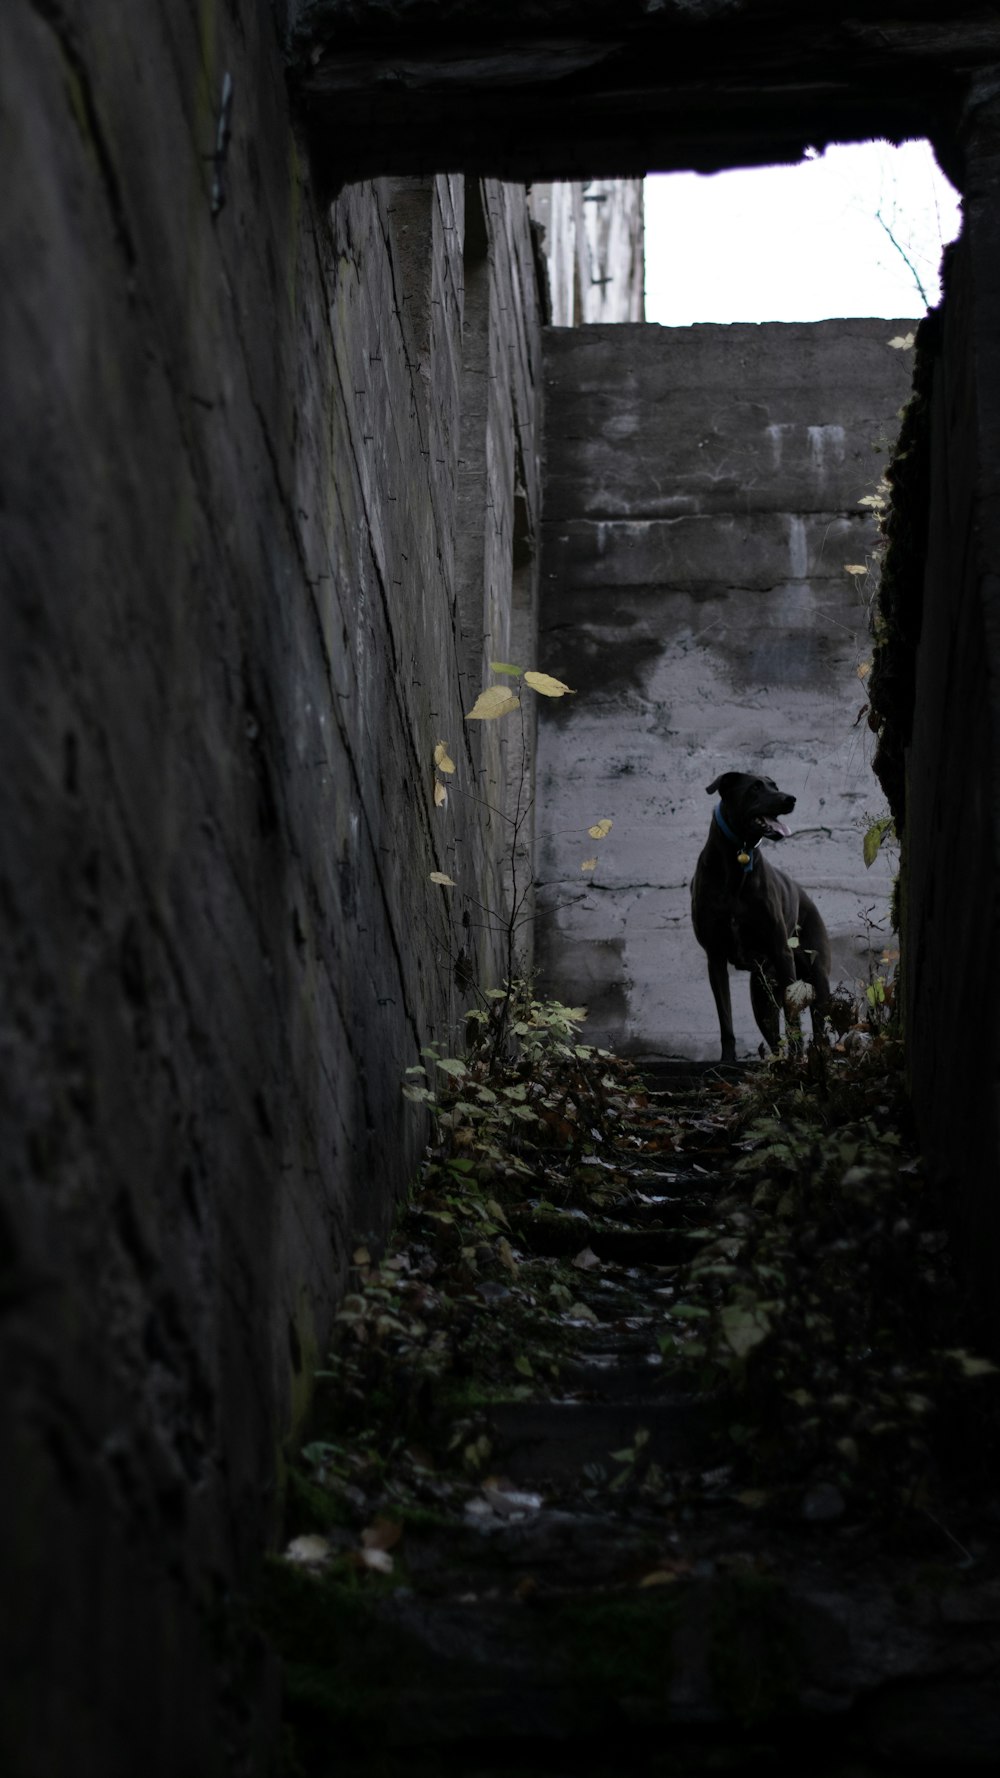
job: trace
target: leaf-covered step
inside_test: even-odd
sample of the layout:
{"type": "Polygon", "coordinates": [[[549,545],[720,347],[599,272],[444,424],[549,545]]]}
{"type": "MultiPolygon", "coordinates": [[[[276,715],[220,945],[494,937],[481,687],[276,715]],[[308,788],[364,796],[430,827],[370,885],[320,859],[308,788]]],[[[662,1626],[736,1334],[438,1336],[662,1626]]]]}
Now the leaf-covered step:
{"type": "Polygon", "coordinates": [[[538,1486],[598,1480],[609,1482],[640,1463],[657,1463],[662,1469],[684,1468],[697,1462],[710,1462],[715,1432],[720,1424],[717,1404],[676,1396],[650,1400],[638,1396],[633,1402],[514,1402],[495,1405],[488,1415],[491,1461],[514,1481],[538,1486]]]}
{"type": "Polygon", "coordinates": [[[600,1220],[574,1220],[556,1215],[510,1218],[513,1240],[516,1246],[540,1256],[570,1258],[588,1247],[602,1263],[623,1266],[644,1266],[652,1268],[679,1264],[691,1258],[693,1251],[687,1226],[630,1228],[600,1220]]]}

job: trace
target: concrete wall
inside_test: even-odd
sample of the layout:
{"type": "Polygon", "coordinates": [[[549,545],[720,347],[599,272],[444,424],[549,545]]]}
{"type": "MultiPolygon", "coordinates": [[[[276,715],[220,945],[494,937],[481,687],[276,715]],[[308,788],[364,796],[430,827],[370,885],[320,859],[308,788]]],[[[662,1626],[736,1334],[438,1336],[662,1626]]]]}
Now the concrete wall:
{"type": "MultiPolygon", "coordinates": [[[[702,954],[690,930],[689,883],[714,805],[704,788],[722,769],[763,769],[800,800],[780,862],[815,893],[834,940],[834,977],[854,982],[888,938],[889,858],[865,870],[860,844],[867,817],[884,809],[869,768],[870,734],[856,719],[866,697],[856,669],[871,654],[866,617],[873,579],[845,569],[871,561],[876,532],[871,509],[858,504],[878,483],[910,384],[912,352],[889,343],[913,332],[904,322],[833,321],[810,325],[546,330],[546,482],[541,619],[544,663],[579,692],[545,710],[540,739],[540,964],[548,987],[592,1007],[590,1035],[631,1050],[715,1058],[720,1040],[702,954]],[[585,829],[602,816],[615,820],[611,836],[594,844],[585,829]],[[597,869],[583,874],[580,863],[596,854],[597,869]]],[[[744,975],[733,990],[738,1042],[750,1054],[759,1043],[744,975]]]]}
{"type": "Polygon", "coordinates": [[[0,538],[3,647],[0,651],[3,1183],[0,1235],[1,1768],[13,1778],[206,1774],[262,1766],[272,1697],[255,1640],[240,1633],[231,1607],[275,1523],[283,1443],[299,1424],[356,1238],[385,1226],[424,1137],[399,1081],[429,1033],[448,1037],[464,1002],[453,981],[458,952],[487,976],[494,944],[462,919],[467,894],[499,908],[508,830],[484,810],[502,773],[497,738],[462,723],[489,653],[506,654],[533,609],[540,334],[525,190],[447,176],[344,187],[331,212],[316,203],[290,126],[279,18],[267,4],[191,9],[152,0],[53,7],[12,0],[0,68],[4,192],[0,538]],[[458,766],[446,808],[434,806],[433,748],[443,738],[458,766]],[[428,883],[434,867],[457,878],[459,892],[428,883]]]}

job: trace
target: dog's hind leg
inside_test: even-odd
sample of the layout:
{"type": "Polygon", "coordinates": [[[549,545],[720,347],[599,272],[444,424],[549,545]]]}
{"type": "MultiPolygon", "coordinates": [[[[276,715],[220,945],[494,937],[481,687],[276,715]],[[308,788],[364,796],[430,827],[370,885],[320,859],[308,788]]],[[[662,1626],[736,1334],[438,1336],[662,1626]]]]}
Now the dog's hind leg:
{"type": "Polygon", "coordinates": [[[830,998],[829,978],[817,959],[812,965],[807,978],[813,987],[814,995],[810,1008],[813,1038],[815,1040],[824,1036],[827,1028],[827,1014],[830,998]]]}

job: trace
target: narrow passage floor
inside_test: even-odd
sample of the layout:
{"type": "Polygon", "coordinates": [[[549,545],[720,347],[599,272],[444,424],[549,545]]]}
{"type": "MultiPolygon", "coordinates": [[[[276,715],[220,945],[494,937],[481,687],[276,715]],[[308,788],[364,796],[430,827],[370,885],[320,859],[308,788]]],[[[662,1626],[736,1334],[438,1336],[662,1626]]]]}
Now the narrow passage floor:
{"type": "Polygon", "coordinates": [[[263,1620],[284,1655],[290,1774],[453,1774],[476,1777],[779,1772],[845,1778],[979,1769],[1000,1759],[1000,1517],[989,1482],[996,1451],[996,1372],[975,1350],[937,1207],[899,1133],[906,1123],[894,1045],[878,1038],[853,1058],[825,1049],[738,1075],[665,1069],[646,1078],[578,1044],[571,1023],[538,1009],[539,1029],[512,1060],[452,1065],[432,1052],[415,1091],[435,1112],[435,1142],[419,1186],[384,1254],[359,1245],[334,1355],[320,1381],[316,1431],[290,1475],[287,1549],[267,1569],[263,1620]]]}

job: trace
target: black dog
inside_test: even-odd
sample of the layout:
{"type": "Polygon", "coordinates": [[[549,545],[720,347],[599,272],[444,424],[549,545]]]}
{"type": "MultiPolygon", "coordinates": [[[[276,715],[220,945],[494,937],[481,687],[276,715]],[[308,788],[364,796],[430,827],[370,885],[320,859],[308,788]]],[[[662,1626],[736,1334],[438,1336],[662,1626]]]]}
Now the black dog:
{"type": "Polygon", "coordinates": [[[758,850],[761,840],[787,838],[790,830],[776,818],[793,810],[796,798],[780,791],[772,779],[741,772],[725,772],[707,787],[708,793],[721,793],[707,842],[698,859],[692,883],[692,917],[696,937],[707,954],[709,977],[719,1016],[723,1064],[736,1061],[728,966],[750,971],[751,1000],[756,1021],[770,1050],[778,1049],[780,1012],[784,1010],[788,1035],[798,1037],[799,1007],[785,997],[796,978],[812,987],[811,1012],[814,1036],[820,1032],[829,995],[830,944],[826,928],[814,903],[795,881],[767,863],[758,850]]]}

